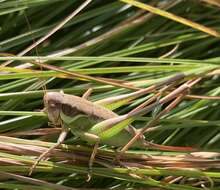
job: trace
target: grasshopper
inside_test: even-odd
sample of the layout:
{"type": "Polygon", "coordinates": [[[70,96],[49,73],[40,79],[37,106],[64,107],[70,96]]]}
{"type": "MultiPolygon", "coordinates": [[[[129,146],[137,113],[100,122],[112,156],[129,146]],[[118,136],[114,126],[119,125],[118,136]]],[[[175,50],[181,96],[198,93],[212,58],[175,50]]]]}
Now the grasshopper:
{"type": "MultiPolygon", "coordinates": [[[[91,169],[99,144],[104,144],[116,147],[123,147],[132,137],[136,135],[138,130],[131,126],[130,123],[134,120],[134,116],[140,113],[142,116],[145,110],[138,110],[132,113],[132,117],[129,118],[127,114],[119,116],[114,112],[107,108],[110,105],[115,103],[117,107],[136,98],[152,91],[156,88],[142,89],[132,93],[102,100],[96,102],[92,102],[86,99],[89,93],[85,93],[83,97],[65,94],[62,92],[47,92],[44,96],[44,110],[47,114],[50,121],[53,125],[58,125],[62,127],[62,131],[55,145],[39,156],[37,160],[32,167],[29,174],[31,174],[33,170],[39,162],[42,159],[47,156],[48,153],[63,143],[69,131],[70,131],[77,137],[91,145],[95,145],[89,161],[89,169],[91,169]]],[[[132,147],[163,150],[182,151],[189,151],[191,147],[177,147],[161,145],[145,141],[143,134],[132,146],[132,147]]],[[[166,84],[164,83],[157,86],[157,87],[166,84]]],[[[170,82],[169,79],[166,83],[170,82]]]]}
{"type": "MultiPolygon", "coordinates": [[[[91,169],[99,144],[105,144],[117,147],[121,147],[127,144],[130,139],[137,134],[137,130],[130,125],[134,118],[137,114],[144,114],[144,111],[139,111],[135,110],[131,115],[127,114],[120,116],[103,106],[103,101],[95,103],[86,100],[87,93],[84,97],[79,97],[58,92],[47,92],[44,97],[44,104],[45,108],[44,110],[47,114],[49,119],[53,125],[60,126],[62,127],[62,131],[55,145],[50,148],[39,157],[30,170],[30,175],[40,160],[47,156],[48,153],[63,143],[69,131],[70,131],[76,136],[94,146],[94,148],[89,161],[89,167],[91,169]]],[[[68,76],[81,78],[93,81],[109,84],[116,86],[125,87],[133,89],[138,89],[131,86],[122,84],[106,79],[84,75],[75,72],[70,72],[60,68],[36,62],[35,65],[60,72],[68,76]]],[[[140,148],[140,147],[164,150],[185,150],[185,148],[165,146],[147,142],[142,134],[132,146],[140,148]]],[[[124,103],[123,97],[125,102],[142,95],[153,89],[144,89],[115,99],[117,99],[124,103]]],[[[45,37],[41,38],[38,42],[29,47],[18,55],[23,55],[32,48],[35,47],[50,35],[50,33],[45,37]]],[[[167,80],[166,83],[175,81],[175,76],[171,81],[167,80]]],[[[165,84],[165,83],[157,85],[157,88],[165,84]]],[[[5,63],[6,66],[9,63],[5,63]]],[[[107,103],[110,100],[106,100],[107,103]]]]}

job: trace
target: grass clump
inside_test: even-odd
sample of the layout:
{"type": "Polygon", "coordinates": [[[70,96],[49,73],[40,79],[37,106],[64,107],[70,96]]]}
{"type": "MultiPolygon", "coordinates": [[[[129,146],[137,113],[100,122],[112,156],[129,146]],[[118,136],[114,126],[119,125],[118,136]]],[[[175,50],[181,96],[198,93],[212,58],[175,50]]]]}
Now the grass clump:
{"type": "Polygon", "coordinates": [[[219,13],[219,3],[215,1],[143,1],[139,2],[127,0],[115,1],[68,1],[58,0],[54,1],[44,0],[28,1],[24,0],[16,1],[1,1],[0,14],[0,59],[1,63],[0,70],[0,133],[0,171],[1,178],[0,189],[55,189],[100,188],[113,189],[126,188],[130,189],[155,187],[163,189],[189,189],[194,190],[219,188],[219,104],[220,99],[219,78],[219,31],[220,24],[219,13]],[[177,146],[194,148],[189,151],[169,151],[154,149],[131,149],[122,155],[120,163],[115,161],[117,153],[112,146],[103,145],[99,148],[92,172],[92,179],[87,183],[88,163],[92,148],[70,134],[63,145],[51,152],[48,160],[44,160],[39,163],[32,175],[28,176],[29,169],[38,156],[54,144],[61,130],[59,127],[48,127],[48,117],[42,112],[43,106],[43,96],[46,91],[58,91],[62,90],[66,93],[81,96],[90,88],[94,89],[88,99],[93,102],[99,102],[106,98],[132,93],[145,88],[150,88],[150,91],[122,106],[114,105],[115,112],[120,115],[128,113],[136,107],[141,105],[143,110],[150,109],[147,113],[136,116],[132,125],[139,129],[146,129],[145,137],[148,142],[155,143],[161,146],[177,146]]]}

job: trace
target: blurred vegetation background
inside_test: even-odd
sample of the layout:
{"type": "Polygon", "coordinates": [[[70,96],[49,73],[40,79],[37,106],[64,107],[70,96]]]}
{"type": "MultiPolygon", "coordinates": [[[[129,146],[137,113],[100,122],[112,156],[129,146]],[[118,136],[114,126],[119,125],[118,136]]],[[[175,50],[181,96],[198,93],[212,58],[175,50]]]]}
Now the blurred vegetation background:
{"type": "MultiPolygon", "coordinates": [[[[76,0],[69,1],[63,0],[1,0],[0,5],[0,98],[0,161],[1,189],[53,189],[98,188],[116,189],[121,188],[134,189],[139,188],[182,189],[216,189],[220,188],[219,156],[220,135],[219,131],[220,121],[219,74],[220,48],[219,44],[220,30],[220,2],[216,0],[169,0],[139,1],[144,4],[135,4],[134,1],[118,0],[93,0],[63,26],[35,47],[25,53],[21,53],[28,47],[47,35],[53,28],[64,21],[66,17],[79,8],[86,1],[76,0]],[[173,76],[178,73],[184,73],[187,77],[176,86],[178,86],[192,79],[201,77],[200,81],[187,91],[190,96],[186,97],[173,109],[161,118],[160,122],[156,125],[158,129],[146,134],[146,139],[155,143],[166,145],[191,146],[201,151],[193,155],[183,152],[164,152],[152,150],[133,150],[126,154],[125,159],[126,167],[120,167],[111,162],[116,154],[113,148],[108,146],[100,147],[99,159],[94,168],[94,174],[89,182],[86,182],[88,169],[87,164],[91,149],[82,142],[77,141],[70,133],[64,146],[50,155],[50,160],[41,162],[31,176],[26,175],[37,156],[56,141],[61,128],[49,127],[46,115],[39,111],[43,108],[43,95],[45,91],[59,91],[80,96],[89,88],[94,89],[89,100],[94,101],[131,92],[126,85],[132,85],[137,88],[144,88],[173,76]],[[61,67],[67,70],[94,77],[94,80],[81,77],[73,77],[62,72],[49,70],[35,65],[34,62],[38,61],[40,56],[42,63],[61,67]],[[138,163],[137,156],[142,155],[149,156],[149,154],[155,156],[151,161],[138,163]],[[145,5],[159,8],[149,10],[145,5]],[[105,83],[106,81],[114,82],[113,86],[105,83]],[[101,81],[97,82],[98,76],[101,81]]],[[[152,93],[116,110],[118,114],[126,113],[133,108],[151,97],[152,93]]],[[[155,110],[134,122],[134,127],[141,128],[154,117],[155,110]]]]}

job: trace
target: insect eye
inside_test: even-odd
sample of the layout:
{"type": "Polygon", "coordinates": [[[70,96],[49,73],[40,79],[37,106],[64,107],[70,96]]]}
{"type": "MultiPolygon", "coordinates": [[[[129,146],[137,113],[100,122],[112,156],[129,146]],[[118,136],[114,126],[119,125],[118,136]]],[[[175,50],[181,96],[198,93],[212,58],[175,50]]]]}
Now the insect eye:
{"type": "Polygon", "coordinates": [[[55,108],[56,106],[56,104],[52,103],[51,102],[50,107],[55,108]]]}
{"type": "Polygon", "coordinates": [[[51,108],[59,108],[60,107],[60,103],[56,102],[50,102],[49,105],[51,108]]]}

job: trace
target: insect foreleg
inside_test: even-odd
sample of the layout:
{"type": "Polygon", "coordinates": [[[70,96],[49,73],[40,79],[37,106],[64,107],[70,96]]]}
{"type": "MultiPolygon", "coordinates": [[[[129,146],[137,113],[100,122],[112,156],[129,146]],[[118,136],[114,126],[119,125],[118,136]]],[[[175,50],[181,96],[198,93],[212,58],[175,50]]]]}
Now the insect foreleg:
{"type": "Polygon", "coordinates": [[[62,127],[62,132],[61,132],[57,141],[56,144],[55,144],[52,146],[46,151],[41,154],[35,162],[30,169],[29,174],[30,175],[31,175],[33,171],[41,160],[47,157],[48,154],[63,143],[68,133],[68,128],[64,127],[62,127]]]}

